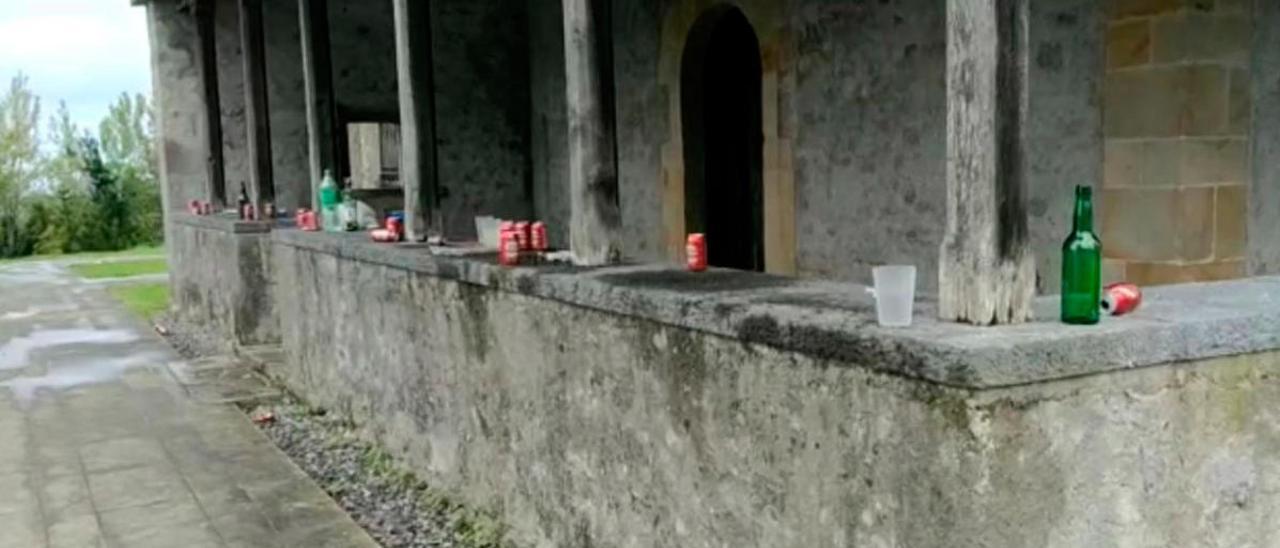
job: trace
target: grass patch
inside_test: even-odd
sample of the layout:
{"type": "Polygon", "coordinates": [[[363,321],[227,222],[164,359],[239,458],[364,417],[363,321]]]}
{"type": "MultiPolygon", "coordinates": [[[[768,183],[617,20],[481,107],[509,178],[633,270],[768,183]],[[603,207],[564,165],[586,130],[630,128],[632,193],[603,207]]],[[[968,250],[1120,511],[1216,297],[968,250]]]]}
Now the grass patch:
{"type": "Polygon", "coordinates": [[[169,287],[167,283],[152,283],[109,287],[108,292],[115,298],[124,304],[132,313],[149,321],[168,309],[170,299],[169,292],[169,287]]]}
{"type": "Polygon", "coordinates": [[[87,279],[120,278],[152,274],[159,274],[167,272],[167,260],[157,259],[99,263],[84,263],[72,264],[67,267],[79,276],[87,279]]]}
{"type": "Polygon", "coordinates": [[[105,252],[88,252],[71,254],[37,255],[7,259],[0,259],[0,264],[53,260],[92,260],[114,258],[130,258],[159,257],[164,255],[164,246],[139,246],[128,250],[105,252]]]}

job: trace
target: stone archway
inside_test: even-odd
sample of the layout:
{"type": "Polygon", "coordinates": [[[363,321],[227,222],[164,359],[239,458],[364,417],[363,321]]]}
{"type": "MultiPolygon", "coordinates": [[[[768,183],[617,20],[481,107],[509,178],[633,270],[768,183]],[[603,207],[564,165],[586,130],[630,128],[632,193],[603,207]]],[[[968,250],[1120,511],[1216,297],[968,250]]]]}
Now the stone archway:
{"type": "Polygon", "coordinates": [[[719,5],[705,11],[691,27],[681,61],[680,99],[685,180],[684,188],[685,224],[688,232],[705,232],[709,243],[708,256],[711,265],[759,272],[765,269],[763,174],[764,130],[761,110],[763,77],[759,39],[745,15],[735,6],[719,5]]]}

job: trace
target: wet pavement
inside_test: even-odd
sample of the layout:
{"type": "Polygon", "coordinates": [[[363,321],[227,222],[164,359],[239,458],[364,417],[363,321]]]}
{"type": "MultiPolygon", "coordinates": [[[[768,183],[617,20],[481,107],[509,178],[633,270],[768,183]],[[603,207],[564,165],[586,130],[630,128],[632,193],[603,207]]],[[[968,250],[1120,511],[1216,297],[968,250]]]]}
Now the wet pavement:
{"type": "Polygon", "coordinates": [[[374,542],[236,408],[219,398],[193,397],[190,379],[183,383],[174,375],[208,370],[208,366],[184,364],[160,337],[106,294],[106,284],[85,282],[54,263],[33,262],[0,266],[0,548],[71,547],[126,548],[280,547],[377,546],[374,542]]]}

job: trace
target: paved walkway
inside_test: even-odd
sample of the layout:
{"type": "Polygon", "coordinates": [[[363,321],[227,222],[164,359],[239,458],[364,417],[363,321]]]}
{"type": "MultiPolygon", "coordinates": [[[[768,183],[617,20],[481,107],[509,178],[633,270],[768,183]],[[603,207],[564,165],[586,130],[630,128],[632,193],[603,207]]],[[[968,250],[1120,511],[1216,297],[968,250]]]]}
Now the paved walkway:
{"type": "Polygon", "coordinates": [[[0,548],[72,547],[125,548],[283,547],[377,546],[368,536],[231,405],[193,400],[175,380],[168,366],[179,359],[161,339],[111,299],[102,284],[85,283],[57,264],[36,262],[0,266],[0,548]]]}

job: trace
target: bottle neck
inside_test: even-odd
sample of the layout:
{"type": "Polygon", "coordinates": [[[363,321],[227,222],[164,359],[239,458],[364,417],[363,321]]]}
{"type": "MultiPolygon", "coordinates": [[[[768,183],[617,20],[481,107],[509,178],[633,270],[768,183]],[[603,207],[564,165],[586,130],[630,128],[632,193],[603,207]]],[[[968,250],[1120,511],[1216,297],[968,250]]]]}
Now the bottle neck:
{"type": "Polygon", "coordinates": [[[1085,195],[1078,195],[1076,198],[1073,225],[1073,232],[1093,232],[1093,210],[1091,196],[1085,195]]]}

